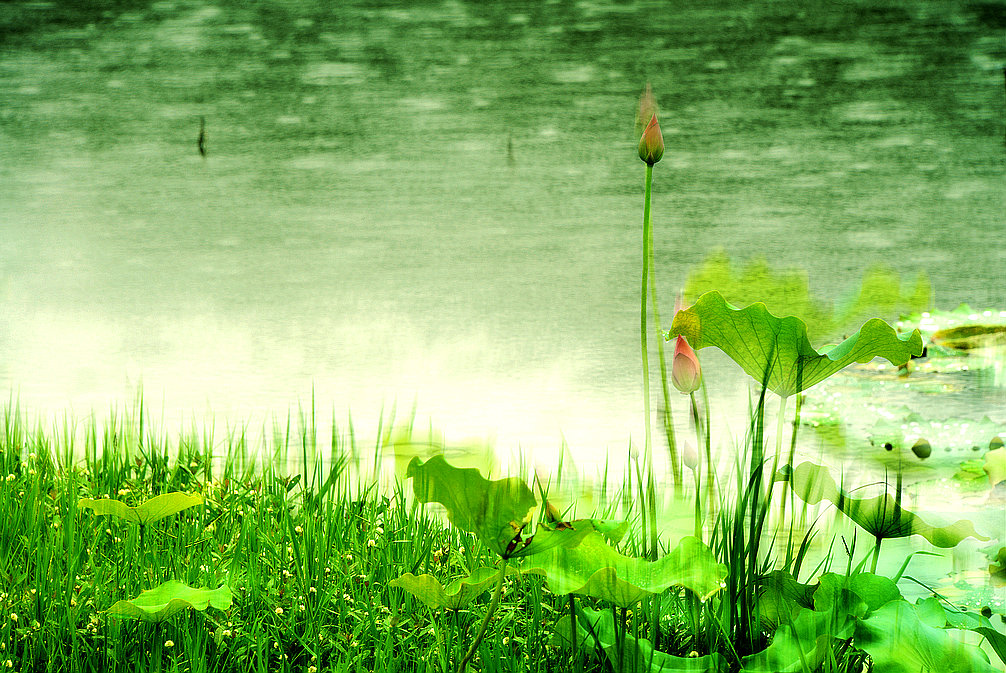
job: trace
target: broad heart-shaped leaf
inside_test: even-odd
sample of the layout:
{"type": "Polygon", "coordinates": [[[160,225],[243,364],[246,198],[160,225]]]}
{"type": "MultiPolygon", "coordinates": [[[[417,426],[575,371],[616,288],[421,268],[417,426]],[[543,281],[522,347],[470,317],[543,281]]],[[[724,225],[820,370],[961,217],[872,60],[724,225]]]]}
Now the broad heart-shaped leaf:
{"type": "Polygon", "coordinates": [[[473,533],[493,551],[507,559],[543,552],[558,546],[573,545],[595,528],[590,520],[576,520],[554,528],[539,526],[532,534],[531,530],[533,510],[538,504],[531,490],[519,479],[515,477],[492,481],[486,479],[474,468],[454,468],[441,456],[435,456],[424,463],[418,458],[413,458],[407,469],[407,476],[413,478],[413,487],[416,498],[422,503],[437,502],[446,507],[448,519],[460,529],[473,533]]]}
{"type": "MultiPolygon", "coordinates": [[[[611,611],[597,611],[590,609],[577,609],[576,646],[595,650],[599,645],[609,660],[613,670],[625,673],[722,673],[728,670],[727,662],[720,654],[716,653],[699,657],[679,657],[655,650],[647,639],[637,639],[626,633],[625,642],[621,657],[616,643],[616,631],[611,611]],[[589,624],[589,630],[584,623],[585,619],[589,624]]],[[[557,622],[551,644],[562,647],[571,647],[572,622],[568,614],[557,622]]]]}
{"type": "Polygon", "coordinates": [[[887,538],[906,537],[915,534],[921,535],[934,545],[943,548],[953,547],[966,537],[973,537],[980,540],[989,540],[976,532],[971,521],[960,520],[948,526],[936,527],[924,521],[921,517],[901,507],[897,500],[888,493],[868,499],[858,499],[850,497],[838,488],[828,469],[805,461],[797,467],[793,474],[791,482],[794,492],[808,504],[817,504],[823,499],[829,500],[842,512],[874,537],[887,538]]]}
{"type": "Polygon", "coordinates": [[[177,613],[185,609],[205,610],[210,606],[224,611],[230,608],[232,600],[231,590],[226,584],[214,590],[190,587],[177,580],[170,580],[154,588],[140,593],[139,597],[126,601],[118,601],[107,610],[106,615],[151,622],[165,621],[177,613]]]}
{"type": "Polygon", "coordinates": [[[937,671],[941,673],[995,673],[996,669],[992,667],[981,650],[958,640],[945,630],[928,625],[922,621],[916,611],[916,607],[903,600],[889,602],[866,618],[857,622],[854,639],[856,647],[865,650],[873,660],[874,671],[885,673],[917,673],[921,671],[937,671]]]}
{"type": "Polygon", "coordinates": [[[703,294],[691,308],[677,312],[668,337],[683,336],[695,350],[710,346],[720,348],[753,378],[780,396],[789,396],[811,387],[850,364],[868,362],[877,357],[884,357],[894,364],[899,365],[922,353],[923,345],[920,333],[916,330],[909,335],[899,335],[884,321],[877,319],[868,320],[859,331],[825,353],[815,351],[808,340],[806,325],[796,317],[779,318],[771,314],[761,302],[742,309],[731,307],[716,291],[703,294]]]}
{"type": "MultiPolygon", "coordinates": [[[[389,586],[401,588],[414,596],[431,609],[445,608],[455,610],[465,607],[473,600],[487,591],[495,581],[499,571],[492,567],[476,569],[470,576],[454,580],[446,588],[431,574],[414,575],[407,573],[389,582],[389,586]]],[[[507,574],[517,573],[516,569],[508,568],[507,574]]]]}
{"type": "Polygon", "coordinates": [[[78,503],[78,507],[89,507],[98,515],[111,515],[133,523],[147,524],[172,515],[191,507],[204,503],[201,495],[191,495],[180,492],[173,492],[156,496],[135,507],[131,507],[118,500],[112,499],[92,499],[88,498],[80,499],[78,503]]]}
{"type": "Polygon", "coordinates": [[[610,601],[622,607],[629,607],[648,595],[661,592],[673,585],[685,586],[704,599],[721,589],[727,573],[727,566],[717,563],[710,549],[695,537],[684,537],[671,553],[654,562],[620,554],[607,544],[600,533],[591,531],[581,539],[578,545],[556,547],[547,553],[537,554],[526,559],[522,568],[523,573],[545,574],[551,591],[556,594],[576,593],[610,601]]]}

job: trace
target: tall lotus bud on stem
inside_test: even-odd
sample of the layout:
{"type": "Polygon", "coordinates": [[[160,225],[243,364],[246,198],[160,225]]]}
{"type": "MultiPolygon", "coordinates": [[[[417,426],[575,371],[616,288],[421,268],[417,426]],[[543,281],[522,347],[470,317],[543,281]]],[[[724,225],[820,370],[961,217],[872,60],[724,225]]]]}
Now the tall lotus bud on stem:
{"type": "Polygon", "coordinates": [[[664,143],[658,122],[655,114],[653,114],[640,139],[638,150],[640,159],[650,166],[660,161],[664,152],[664,143]]]}
{"type": "Polygon", "coordinates": [[[672,383],[682,394],[690,394],[698,390],[701,380],[701,368],[696,353],[683,336],[677,336],[672,368],[672,383]]]}

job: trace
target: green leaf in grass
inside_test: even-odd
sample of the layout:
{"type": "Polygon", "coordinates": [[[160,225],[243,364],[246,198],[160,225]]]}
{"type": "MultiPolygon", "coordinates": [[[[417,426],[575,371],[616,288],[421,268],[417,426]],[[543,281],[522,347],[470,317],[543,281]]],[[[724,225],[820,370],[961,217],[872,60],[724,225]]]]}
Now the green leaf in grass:
{"type": "Polygon", "coordinates": [[[204,612],[209,606],[221,610],[229,610],[232,600],[231,589],[226,584],[214,590],[190,587],[177,580],[170,580],[154,588],[140,593],[138,597],[131,600],[118,601],[107,610],[106,615],[151,622],[161,622],[186,609],[193,609],[204,612]]]}
{"type": "Polygon", "coordinates": [[[147,524],[175,514],[186,509],[203,503],[203,496],[186,494],[181,492],[173,492],[156,496],[135,507],[131,507],[118,500],[112,499],[97,499],[83,498],[78,501],[78,506],[90,508],[98,515],[111,515],[132,523],[147,524]]]}
{"type": "Polygon", "coordinates": [[[522,572],[546,575],[551,592],[558,594],[576,593],[610,601],[622,607],[628,607],[646,597],[676,585],[688,588],[704,599],[720,590],[727,573],[727,567],[717,562],[709,548],[695,537],[684,537],[671,553],[653,562],[640,558],[624,556],[610,546],[599,533],[590,532],[575,546],[559,546],[548,552],[530,557],[524,562],[522,572]]]}
{"type": "Polygon", "coordinates": [[[422,503],[436,502],[443,505],[452,524],[461,529],[473,533],[492,550],[504,558],[517,558],[546,551],[555,547],[575,545],[586,534],[595,530],[592,520],[578,520],[560,523],[552,527],[541,525],[532,531],[533,515],[537,502],[529,487],[516,477],[491,481],[484,478],[476,468],[454,468],[441,456],[435,456],[425,462],[414,457],[407,468],[407,476],[413,478],[413,487],[416,498],[422,503]]]}
{"type": "MultiPolygon", "coordinates": [[[[389,586],[401,588],[414,596],[431,609],[446,609],[457,610],[467,606],[470,602],[490,589],[497,578],[499,571],[495,568],[480,568],[467,577],[456,579],[445,588],[434,576],[429,574],[415,575],[407,573],[389,582],[389,586]]],[[[507,574],[514,574],[517,570],[509,569],[507,574]]]]}
{"type": "Polygon", "coordinates": [[[907,362],[911,356],[922,355],[923,345],[918,329],[907,335],[900,335],[884,321],[877,319],[868,320],[859,331],[825,352],[818,352],[811,346],[804,322],[793,316],[781,318],[772,315],[763,303],[755,303],[741,310],[729,305],[719,293],[714,291],[703,294],[691,308],[677,312],[668,337],[683,336],[695,350],[712,345],[722,350],[753,378],[780,396],[789,396],[813,386],[850,364],[868,362],[877,357],[882,357],[897,365],[907,362]]]}

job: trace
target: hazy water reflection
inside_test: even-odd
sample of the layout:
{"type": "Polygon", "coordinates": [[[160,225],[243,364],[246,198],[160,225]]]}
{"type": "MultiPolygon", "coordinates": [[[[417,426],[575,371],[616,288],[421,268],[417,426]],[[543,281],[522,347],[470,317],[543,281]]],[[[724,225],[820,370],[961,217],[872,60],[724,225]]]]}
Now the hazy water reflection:
{"type": "MultiPolygon", "coordinates": [[[[0,114],[0,288],[5,328],[0,334],[0,381],[37,413],[99,411],[129,399],[141,383],[155,411],[162,406],[168,428],[187,417],[261,421],[311,396],[341,419],[351,410],[359,428],[375,427],[381,404],[412,405],[455,437],[495,435],[505,451],[517,446],[551,456],[563,435],[578,452],[596,457],[641,435],[636,315],[641,176],[632,124],[635,101],[644,82],[651,81],[660,101],[667,152],[655,174],[656,253],[665,305],[706,250],[722,245],[735,258],[760,253],[781,266],[802,266],[822,296],[851,292],[864,267],[881,260],[907,275],[927,270],[940,305],[1006,306],[1004,217],[1001,17],[993,4],[920,2],[905,6],[723,2],[670,10],[660,3],[418,3],[404,9],[375,3],[215,3],[200,1],[122,2],[102,13],[45,3],[9,3],[0,78],[5,103],[0,114]],[[195,151],[200,116],[206,118],[208,156],[195,151]]],[[[713,394],[720,407],[744,408],[746,393],[740,374],[710,357],[709,375],[728,377],[713,394]]]]}

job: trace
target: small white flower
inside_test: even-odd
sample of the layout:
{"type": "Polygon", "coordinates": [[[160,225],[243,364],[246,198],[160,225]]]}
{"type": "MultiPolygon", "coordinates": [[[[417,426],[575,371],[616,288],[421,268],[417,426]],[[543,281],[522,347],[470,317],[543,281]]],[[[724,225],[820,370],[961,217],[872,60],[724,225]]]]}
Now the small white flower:
{"type": "Polygon", "coordinates": [[[294,530],[298,535],[303,533],[303,528],[299,525],[297,526],[296,526],[294,530]]]}
{"type": "Polygon", "coordinates": [[[284,611],[282,607],[277,607],[275,610],[275,614],[277,615],[281,615],[285,612],[284,611]]]}
{"type": "Polygon", "coordinates": [[[376,546],[376,541],[372,539],[371,539],[367,541],[367,546],[368,548],[372,548],[376,546]]]}
{"type": "Polygon", "coordinates": [[[165,641],[164,646],[164,647],[169,649],[174,647],[175,643],[171,640],[170,639],[165,641]]]}
{"type": "Polygon", "coordinates": [[[231,637],[232,633],[229,629],[226,629],[222,631],[221,635],[226,638],[231,637]]]}
{"type": "Polygon", "coordinates": [[[18,621],[18,617],[17,613],[12,612],[10,615],[10,617],[11,621],[16,622],[18,621]]]}

